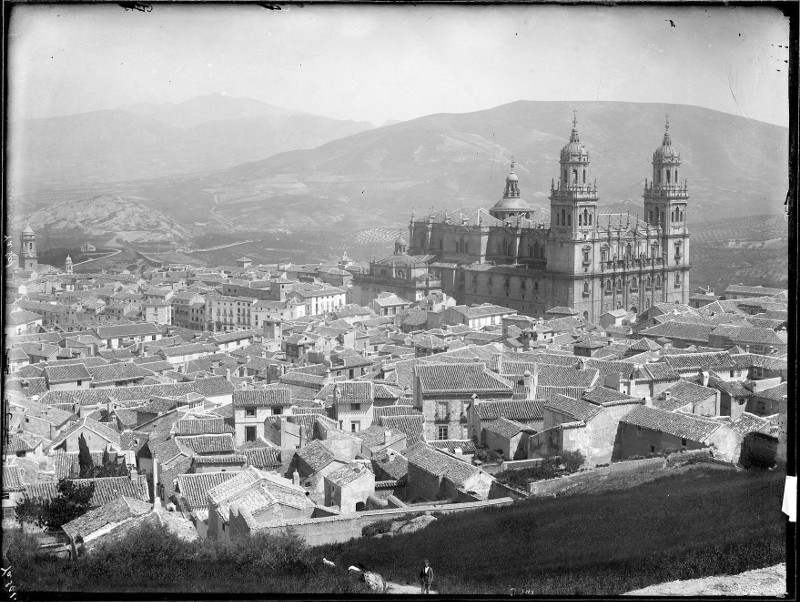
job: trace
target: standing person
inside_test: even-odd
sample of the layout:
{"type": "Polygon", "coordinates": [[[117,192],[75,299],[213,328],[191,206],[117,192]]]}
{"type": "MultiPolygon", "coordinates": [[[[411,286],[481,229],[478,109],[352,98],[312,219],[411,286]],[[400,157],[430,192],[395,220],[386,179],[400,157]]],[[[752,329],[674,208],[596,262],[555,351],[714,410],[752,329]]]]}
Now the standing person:
{"type": "Polygon", "coordinates": [[[429,563],[428,559],[425,559],[423,567],[420,574],[421,586],[421,593],[426,594],[430,594],[430,589],[433,579],[433,570],[429,563]]]}

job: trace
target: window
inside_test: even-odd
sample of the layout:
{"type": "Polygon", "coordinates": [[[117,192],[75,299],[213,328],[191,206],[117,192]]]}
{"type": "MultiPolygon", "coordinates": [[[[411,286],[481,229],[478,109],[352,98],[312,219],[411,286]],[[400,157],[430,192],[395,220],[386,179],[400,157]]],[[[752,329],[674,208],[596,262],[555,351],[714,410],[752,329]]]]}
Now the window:
{"type": "Polygon", "coordinates": [[[686,438],[682,438],[681,440],[681,444],[682,446],[686,446],[687,444],[687,440],[686,438]]]}
{"type": "Polygon", "coordinates": [[[81,385],[82,387],[82,380],[77,380],[76,385],[80,387],[81,385]]]}
{"type": "Polygon", "coordinates": [[[272,411],[273,415],[278,415],[282,414],[283,410],[282,406],[274,406],[272,411]]]}
{"type": "Polygon", "coordinates": [[[590,263],[589,252],[588,250],[584,250],[583,253],[583,263],[587,264],[590,263]]]}
{"type": "Polygon", "coordinates": [[[352,403],[351,405],[351,409],[354,411],[360,411],[361,409],[361,404],[359,403],[352,403]]]}
{"type": "Polygon", "coordinates": [[[567,225],[570,226],[572,225],[571,214],[568,214],[567,217],[567,225]]]}
{"type": "Polygon", "coordinates": [[[446,426],[441,426],[437,427],[437,439],[440,440],[447,440],[448,438],[448,427],[446,426]]]}
{"type": "Polygon", "coordinates": [[[448,413],[448,406],[447,402],[439,402],[438,405],[438,417],[441,418],[446,418],[448,413]]]}
{"type": "Polygon", "coordinates": [[[353,421],[355,422],[351,422],[351,432],[355,433],[356,432],[360,431],[360,422],[358,421],[353,421]]]}
{"type": "Polygon", "coordinates": [[[256,415],[256,408],[254,407],[246,407],[245,410],[245,416],[248,417],[255,417],[256,415]]]}
{"type": "Polygon", "coordinates": [[[653,453],[655,452],[655,447],[656,446],[652,445],[650,447],[650,452],[653,453]]]}
{"type": "Polygon", "coordinates": [[[588,298],[590,290],[589,289],[589,284],[588,282],[584,282],[583,287],[583,296],[588,298]]]}
{"type": "Polygon", "coordinates": [[[256,440],[256,427],[254,426],[249,426],[245,427],[245,438],[247,442],[251,442],[256,440]]]}

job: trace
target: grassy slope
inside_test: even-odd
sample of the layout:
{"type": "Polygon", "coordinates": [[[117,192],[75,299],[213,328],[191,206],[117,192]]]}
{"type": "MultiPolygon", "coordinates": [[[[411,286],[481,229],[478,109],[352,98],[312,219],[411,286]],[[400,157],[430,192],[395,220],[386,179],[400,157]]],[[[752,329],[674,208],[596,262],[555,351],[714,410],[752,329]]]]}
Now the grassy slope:
{"type": "Polygon", "coordinates": [[[629,489],[543,500],[532,500],[506,508],[446,516],[419,533],[388,538],[362,540],[319,548],[318,553],[341,563],[363,562],[390,580],[402,583],[413,581],[422,559],[429,558],[437,573],[435,588],[441,593],[510,593],[512,587],[533,594],[566,595],[612,595],[670,580],[739,572],[785,561],[784,519],[780,511],[784,476],[774,472],[733,472],[698,468],[681,474],[667,477],[629,489]]]}

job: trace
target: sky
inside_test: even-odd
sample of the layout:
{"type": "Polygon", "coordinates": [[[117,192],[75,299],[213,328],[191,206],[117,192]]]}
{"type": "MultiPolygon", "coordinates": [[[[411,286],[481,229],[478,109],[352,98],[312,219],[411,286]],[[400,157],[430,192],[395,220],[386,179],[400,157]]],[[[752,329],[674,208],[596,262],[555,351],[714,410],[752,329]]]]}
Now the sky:
{"type": "Polygon", "coordinates": [[[696,105],[788,127],[788,21],[776,9],[760,7],[556,6],[517,5],[483,6],[341,6],[285,6],[279,12],[254,5],[155,5],[149,13],[108,5],[18,5],[13,8],[9,25],[8,81],[10,118],[44,117],[115,108],[128,104],[178,102],[213,93],[258,100],[292,110],[379,124],[442,112],[457,113],[487,109],[517,100],[622,101],[696,105]]]}

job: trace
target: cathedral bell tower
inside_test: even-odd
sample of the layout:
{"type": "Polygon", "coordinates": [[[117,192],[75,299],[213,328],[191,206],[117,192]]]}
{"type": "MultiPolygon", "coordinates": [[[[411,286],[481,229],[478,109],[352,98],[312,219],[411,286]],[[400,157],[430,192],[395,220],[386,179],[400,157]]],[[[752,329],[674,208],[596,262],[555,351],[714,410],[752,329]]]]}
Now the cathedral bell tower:
{"type": "Polygon", "coordinates": [[[653,153],[653,177],[651,182],[646,181],[643,195],[645,220],[652,226],[657,228],[664,266],[667,271],[667,300],[687,303],[689,294],[689,242],[690,236],[687,228],[686,215],[688,196],[687,181],[679,182],[680,154],[672,145],[669,129],[669,121],[667,116],[662,145],[653,153]]]}
{"type": "Polygon", "coordinates": [[[553,181],[551,185],[550,205],[551,211],[551,233],[557,238],[582,239],[590,237],[596,229],[597,207],[597,194],[596,183],[589,183],[589,155],[584,145],[580,143],[576,114],[574,114],[572,130],[569,143],[561,149],[560,162],[560,176],[557,182],[553,181]]]}
{"type": "Polygon", "coordinates": [[[653,174],[651,182],[645,181],[644,198],[644,209],[646,221],[653,226],[659,226],[667,234],[676,234],[685,230],[686,226],[685,215],[688,197],[686,180],[681,184],[679,180],[680,154],[672,145],[669,129],[669,121],[667,117],[662,144],[653,154],[653,174]]]}

